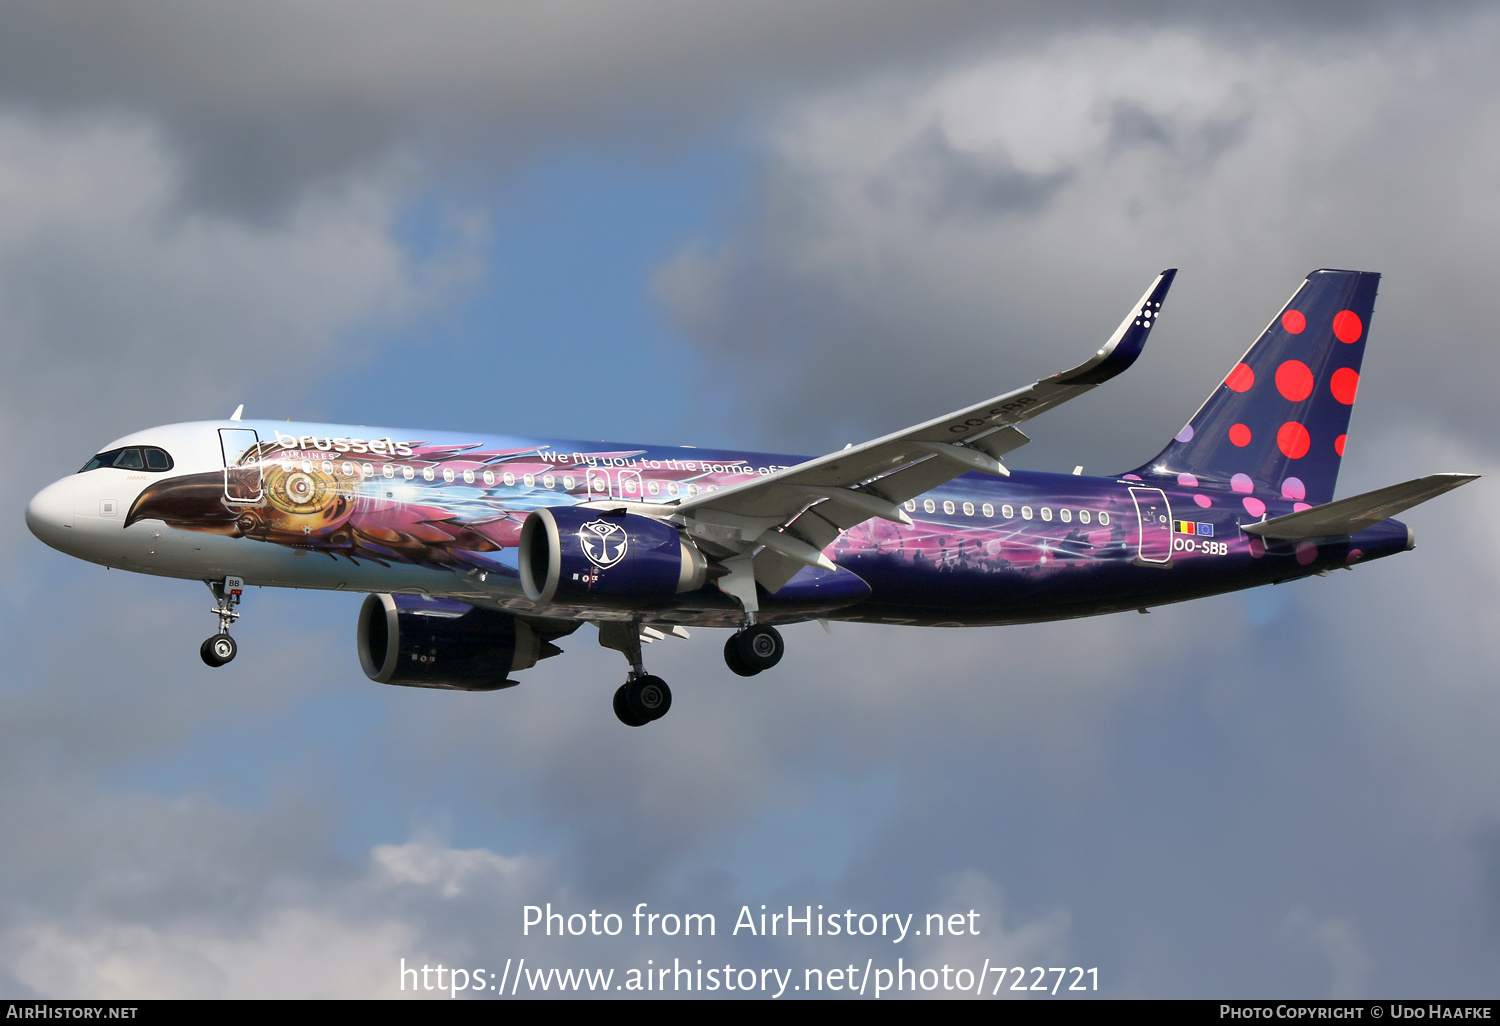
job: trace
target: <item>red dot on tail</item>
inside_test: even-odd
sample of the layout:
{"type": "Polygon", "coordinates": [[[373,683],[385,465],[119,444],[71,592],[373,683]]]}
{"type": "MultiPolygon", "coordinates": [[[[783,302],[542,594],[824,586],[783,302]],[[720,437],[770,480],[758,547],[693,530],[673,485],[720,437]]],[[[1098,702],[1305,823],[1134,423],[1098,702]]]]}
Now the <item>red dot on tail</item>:
{"type": "Polygon", "coordinates": [[[1244,363],[1238,363],[1226,378],[1224,384],[1233,391],[1243,393],[1254,385],[1254,371],[1244,363]]]}
{"type": "Polygon", "coordinates": [[[1345,343],[1353,343],[1359,340],[1363,332],[1362,322],[1358,315],[1348,310],[1343,310],[1334,316],[1332,324],[1335,337],[1345,343]]]}
{"type": "Polygon", "coordinates": [[[1359,380],[1359,374],[1351,368],[1340,368],[1334,372],[1330,380],[1330,388],[1333,395],[1338,402],[1347,405],[1352,405],[1356,397],[1359,380]]]}
{"type": "Polygon", "coordinates": [[[1303,314],[1295,310],[1288,310],[1283,313],[1281,320],[1282,328],[1292,334],[1299,334],[1305,329],[1306,320],[1303,314]]]}
{"type": "Polygon", "coordinates": [[[1230,440],[1236,447],[1245,447],[1251,442],[1252,434],[1248,426],[1242,423],[1236,423],[1229,428],[1228,435],[1230,440]]]}
{"type": "Polygon", "coordinates": [[[1306,364],[1296,360],[1288,360],[1278,367],[1275,377],[1278,390],[1286,399],[1296,402],[1306,399],[1312,393],[1314,382],[1312,373],[1306,364]]]}
{"type": "Polygon", "coordinates": [[[1341,434],[1335,441],[1334,446],[1337,453],[1341,458],[1344,454],[1346,435],[1341,434]]]}
{"type": "Polygon", "coordinates": [[[1283,454],[1292,459],[1298,459],[1305,455],[1310,447],[1310,436],[1308,430],[1300,423],[1293,421],[1288,421],[1282,425],[1277,434],[1277,444],[1283,454]]]}

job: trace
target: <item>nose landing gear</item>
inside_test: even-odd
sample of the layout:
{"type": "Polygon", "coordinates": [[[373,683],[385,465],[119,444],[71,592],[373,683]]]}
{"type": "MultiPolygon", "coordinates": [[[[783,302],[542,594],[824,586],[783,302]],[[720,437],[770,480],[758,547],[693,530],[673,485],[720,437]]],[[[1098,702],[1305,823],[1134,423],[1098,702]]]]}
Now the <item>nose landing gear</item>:
{"type": "Polygon", "coordinates": [[[237,645],[228,633],[230,626],[240,615],[236,608],[241,601],[244,585],[242,579],[235,577],[227,577],[222,581],[206,581],[215,598],[215,605],[211,610],[219,617],[219,633],[204,641],[200,647],[200,655],[204,663],[211,667],[219,667],[233,660],[237,652],[237,645]]]}

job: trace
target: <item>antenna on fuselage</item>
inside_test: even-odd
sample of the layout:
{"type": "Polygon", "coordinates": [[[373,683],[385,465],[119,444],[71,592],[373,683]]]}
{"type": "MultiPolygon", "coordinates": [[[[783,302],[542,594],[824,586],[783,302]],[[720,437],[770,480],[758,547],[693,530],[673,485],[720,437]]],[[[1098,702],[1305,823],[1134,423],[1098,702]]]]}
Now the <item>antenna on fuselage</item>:
{"type": "Polygon", "coordinates": [[[232,421],[240,421],[244,408],[244,403],[238,405],[234,412],[229,419],[232,421]]]}

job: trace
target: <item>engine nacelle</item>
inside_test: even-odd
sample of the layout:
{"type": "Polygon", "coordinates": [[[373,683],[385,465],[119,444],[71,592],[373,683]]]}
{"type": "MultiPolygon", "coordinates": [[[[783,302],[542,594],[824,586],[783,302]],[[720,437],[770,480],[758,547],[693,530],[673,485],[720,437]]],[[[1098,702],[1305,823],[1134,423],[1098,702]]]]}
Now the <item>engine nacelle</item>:
{"type": "Polygon", "coordinates": [[[578,507],[554,507],[535,510],[524,522],[519,542],[519,572],[526,596],[535,602],[608,608],[658,602],[702,588],[707,578],[707,559],[673,524],[645,516],[578,507]]]}
{"type": "Polygon", "coordinates": [[[535,665],[542,644],[528,625],[513,616],[456,602],[405,595],[373,594],[367,596],[359,614],[358,647],[362,669],[371,680],[394,685],[473,691],[492,691],[514,684],[506,675],[535,665]]]}

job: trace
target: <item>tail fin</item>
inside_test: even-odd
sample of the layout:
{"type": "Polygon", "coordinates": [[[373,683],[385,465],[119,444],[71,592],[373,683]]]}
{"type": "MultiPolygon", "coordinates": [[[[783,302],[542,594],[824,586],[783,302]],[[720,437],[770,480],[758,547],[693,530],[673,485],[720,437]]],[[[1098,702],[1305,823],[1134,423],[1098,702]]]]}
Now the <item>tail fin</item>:
{"type": "Polygon", "coordinates": [[[1166,477],[1191,487],[1232,492],[1259,499],[1286,499],[1318,506],[1332,500],[1379,280],[1377,273],[1322,269],[1311,273],[1289,302],[1173,441],[1154,459],[1132,474],[1145,479],[1166,477]]]}

